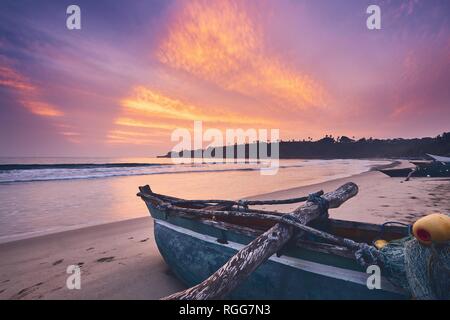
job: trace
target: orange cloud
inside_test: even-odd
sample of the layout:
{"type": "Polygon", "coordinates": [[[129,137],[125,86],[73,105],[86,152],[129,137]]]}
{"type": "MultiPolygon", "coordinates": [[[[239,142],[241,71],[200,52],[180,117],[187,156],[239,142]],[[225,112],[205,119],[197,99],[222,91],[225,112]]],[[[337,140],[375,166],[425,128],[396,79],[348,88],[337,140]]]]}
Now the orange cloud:
{"type": "Polygon", "coordinates": [[[42,116],[51,117],[62,116],[63,112],[59,111],[56,107],[42,101],[38,96],[38,90],[27,78],[17,71],[0,55],[0,85],[2,85],[14,89],[19,97],[19,100],[25,108],[27,108],[31,113],[42,116]]]}
{"type": "Polygon", "coordinates": [[[22,101],[22,104],[32,113],[40,116],[51,117],[59,117],[64,115],[65,114],[61,111],[60,111],[55,107],[49,104],[43,102],[37,101],[22,101]]]}
{"type": "Polygon", "coordinates": [[[292,66],[285,63],[278,57],[272,55],[267,52],[263,34],[258,25],[246,12],[243,2],[223,1],[189,1],[175,18],[166,38],[162,42],[157,55],[160,62],[175,69],[184,71],[206,80],[213,82],[223,88],[244,94],[254,96],[263,95],[291,103],[297,107],[302,109],[308,106],[321,106],[327,103],[327,95],[324,88],[309,75],[293,70],[292,66]]]}
{"type": "Polygon", "coordinates": [[[176,97],[167,95],[152,89],[142,86],[138,86],[133,90],[133,94],[121,101],[122,110],[120,116],[114,120],[114,128],[109,131],[107,137],[107,143],[123,143],[146,144],[159,142],[170,139],[170,132],[178,128],[185,128],[189,130],[193,130],[193,122],[197,120],[203,121],[205,125],[223,128],[230,126],[249,127],[271,126],[277,123],[272,120],[259,117],[253,115],[227,111],[223,108],[215,106],[201,106],[176,97]]]}
{"type": "Polygon", "coordinates": [[[149,145],[161,143],[161,141],[156,139],[151,139],[133,138],[120,136],[112,135],[108,135],[107,137],[107,141],[105,141],[109,144],[124,144],[145,145],[149,145]]]}
{"type": "Polygon", "coordinates": [[[131,118],[121,117],[117,119],[116,118],[115,124],[117,125],[131,127],[144,128],[155,129],[172,130],[176,128],[176,126],[175,125],[160,123],[155,122],[151,121],[138,120],[131,118]]]}
{"type": "Polygon", "coordinates": [[[61,132],[62,135],[72,137],[80,136],[80,134],[76,132],[61,132]]]}
{"type": "Polygon", "coordinates": [[[123,100],[122,105],[126,111],[133,111],[137,112],[136,116],[147,115],[156,116],[162,118],[191,121],[200,120],[207,122],[218,123],[232,123],[237,125],[244,124],[267,124],[272,122],[265,119],[245,116],[241,114],[226,112],[222,108],[209,106],[208,108],[198,106],[179,99],[167,96],[145,87],[140,86],[134,89],[134,96],[123,100]]]}
{"type": "Polygon", "coordinates": [[[6,65],[0,65],[0,85],[12,88],[17,90],[24,91],[32,91],[36,89],[33,85],[28,82],[23,76],[12,68],[6,65]]]}
{"type": "MultiPolygon", "coordinates": [[[[52,118],[61,117],[65,114],[57,107],[46,102],[41,99],[39,88],[32,84],[26,77],[16,70],[13,67],[3,56],[0,56],[0,86],[4,86],[13,89],[14,94],[18,102],[26,108],[30,112],[35,115],[52,118]]],[[[74,131],[69,132],[65,131],[58,133],[66,137],[69,142],[78,143],[81,142],[75,137],[80,135],[74,131]]],[[[60,123],[55,126],[62,128],[70,128],[67,124],[60,123]]]]}
{"type": "Polygon", "coordinates": [[[130,131],[120,130],[114,130],[109,133],[117,137],[119,136],[124,137],[148,137],[149,135],[149,134],[141,132],[130,131]]]}
{"type": "Polygon", "coordinates": [[[154,134],[150,134],[148,133],[125,130],[113,130],[108,133],[107,138],[107,143],[112,144],[134,144],[139,145],[154,144],[161,143],[161,139],[159,137],[155,137],[154,134]]]}

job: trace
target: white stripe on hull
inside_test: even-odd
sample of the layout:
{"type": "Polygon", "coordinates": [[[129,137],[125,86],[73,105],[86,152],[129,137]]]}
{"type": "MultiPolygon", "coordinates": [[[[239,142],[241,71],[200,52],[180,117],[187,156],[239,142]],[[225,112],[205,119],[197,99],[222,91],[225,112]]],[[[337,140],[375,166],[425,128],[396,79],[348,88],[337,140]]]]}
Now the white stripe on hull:
{"type": "MultiPolygon", "coordinates": [[[[331,266],[314,262],[293,257],[285,256],[278,257],[274,255],[268,259],[273,262],[285,265],[304,271],[328,277],[351,282],[361,285],[366,286],[367,281],[369,274],[357,271],[331,266]]],[[[216,238],[203,234],[178,226],[169,223],[158,219],[154,219],[156,223],[180,233],[217,245],[233,249],[233,250],[238,251],[242,249],[244,245],[230,241],[226,244],[218,243],[216,238]]],[[[404,292],[390,283],[386,278],[382,277],[381,282],[381,286],[382,290],[403,294],[404,292]]]]}

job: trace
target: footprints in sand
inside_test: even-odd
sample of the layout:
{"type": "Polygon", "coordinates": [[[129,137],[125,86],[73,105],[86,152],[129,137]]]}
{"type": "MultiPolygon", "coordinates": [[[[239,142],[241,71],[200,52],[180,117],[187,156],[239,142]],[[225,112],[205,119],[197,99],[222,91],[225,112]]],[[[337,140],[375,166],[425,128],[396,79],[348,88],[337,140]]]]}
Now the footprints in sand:
{"type": "Polygon", "coordinates": [[[58,260],[52,263],[53,266],[55,266],[62,263],[64,260],[65,259],[62,259],[58,260]]]}
{"type": "Polygon", "coordinates": [[[45,256],[39,256],[34,263],[36,268],[35,272],[35,276],[26,278],[11,278],[2,272],[0,279],[0,299],[51,299],[55,297],[80,297],[81,293],[75,290],[70,292],[66,287],[66,281],[69,274],[66,273],[68,265],[75,265],[81,268],[82,280],[87,285],[105,273],[122,272],[134,263],[141,263],[146,261],[143,259],[149,259],[149,247],[154,246],[154,241],[152,235],[146,232],[144,233],[128,233],[115,238],[111,241],[99,243],[89,242],[85,242],[79,246],[68,251],[54,251],[45,256]]]}
{"type": "Polygon", "coordinates": [[[113,256],[109,256],[111,257],[104,257],[96,260],[97,262],[101,262],[101,263],[105,262],[109,262],[113,261],[115,257],[113,256]]]}
{"type": "MultiPolygon", "coordinates": [[[[8,299],[19,299],[23,298],[28,295],[34,292],[40,288],[44,283],[45,282],[39,282],[33,285],[22,289],[8,299]]],[[[7,279],[0,282],[1,285],[8,283],[11,280],[7,279]]],[[[8,288],[3,288],[5,289],[0,289],[0,294],[1,294],[7,291],[8,288]]]]}
{"type": "MultiPolygon", "coordinates": [[[[109,262],[116,260],[116,256],[106,256],[95,260],[95,261],[100,263],[109,262]]],[[[56,266],[62,264],[64,261],[64,259],[58,259],[52,263],[52,266],[56,266]]],[[[139,243],[144,243],[151,239],[148,237],[137,241],[141,242],[139,243]]],[[[89,247],[84,250],[88,252],[93,252],[94,249],[95,251],[95,247],[89,247]]],[[[116,248],[114,248],[110,250],[103,251],[99,254],[107,254],[108,252],[116,250],[116,248]]],[[[79,267],[83,267],[85,264],[85,262],[79,262],[75,264],[79,266],[79,267]]],[[[128,240],[133,240],[136,238],[132,237],[128,237],[128,240]]],[[[48,262],[43,262],[40,264],[45,264],[48,262]]],[[[70,264],[72,263],[67,263],[70,264]]]]}
{"type": "Polygon", "coordinates": [[[54,288],[49,291],[51,293],[62,289],[65,287],[58,287],[54,288]]]}
{"type": "Polygon", "coordinates": [[[44,282],[40,282],[30,287],[25,288],[21,290],[16,294],[11,298],[13,299],[20,299],[30,294],[39,289],[40,286],[44,284],[44,282]]]}
{"type": "MultiPolygon", "coordinates": [[[[140,240],[138,241],[142,243],[144,242],[146,242],[150,239],[148,236],[147,238],[140,240]]],[[[128,240],[134,240],[134,237],[129,237],[128,240]]]]}
{"type": "MultiPolygon", "coordinates": [[[[58,260],[53,262],[52,265],[55,266],[59,265],[60,264],[64,261],[64,259],[60,259],[58,260]]],[[[79,262],[75,264],[78,265],[80,267],[82,267],[84,264],[84,262],[79,262]]],[[[44,262],[40,264],[44,264],[47,262],[44,262]]]]}
{"type": "Polygon", "coordinates": [[[52,257],[36,262],[39,266],[41,279],[34,279],[35,282],[23,282],[10,286],[10,279],[0,279],[0,297],[12,299],[38,299],[55,296],[55,291],[65,292],[63,294],[67,294],[66,289],[64,285],[67,277],[66,271],[67,265],[76,265],[81,268],[84,279],[89,282],[92,275],[100,272],[104,272],[105,268],[109,269],[118,267],[122,268],[128,264],[129,259],[139,259],[146,254],[144,252],[146,246],[151,243],[151,237],[145,235],[131,236],[130,234],[125,236],[127,247],[133,246],[136,248],[127,256],[123,256],[115,254],[122,248],[113,246],[98,246],[93,243],[83,246],[69,256],[61,255],[53,255],[52,257]],[[50,273],[53,278],[46,278],[50,273]],[[44,273],[40,271],[46,270],[44,273]]]}
{"type": "MultiPolygon", "coordinates": [[[[11,280],[7,279],[6,280],[2,280],[0,283],[0,285],[2,285],[7,283],[11,280]]],[[[0,294],[1,294],[7,290],[5,289],[0,289],[0,294]]]]}
{"type": "MultiPolygon", "coordinates": [[[[106,256],[108,257],[103,257],[96,260],[96,262],[102,263],[115,261],[117,260],[115,256],[106,256]]],[[[148,237],[140,240],[139,241],[140,243],[144,243],[151,239],[148,237]]],[[[134,240],[134,237],[128,237],[128,240],[134,240]]],[[[104,251],[100,253],[102,254],[106,254],[108,251],[104,251]]],[[[118,250],[115,248],[110,250],[109,251],[111,251],[118,250]]],[[[124,265],[126,264],[119,262],[119,264],[124,265]]],[[[140,256],[141,254],[137,255],[140,256]]]]}

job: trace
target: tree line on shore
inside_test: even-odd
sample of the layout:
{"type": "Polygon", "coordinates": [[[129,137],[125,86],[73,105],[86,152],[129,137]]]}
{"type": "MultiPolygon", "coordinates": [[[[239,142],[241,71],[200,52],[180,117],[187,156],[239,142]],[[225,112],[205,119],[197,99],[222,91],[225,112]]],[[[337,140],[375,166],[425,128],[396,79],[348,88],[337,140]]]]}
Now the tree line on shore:
{"type": "MultiPolygon", "coordinates": [[[[436,137],[430,137],[406,139],[402,138],[386,139],[362,138],[357,140],[346,136],[335,137],[327,135],[321,139],[315,141],[310,138],[306,140],[292,140],[286,141],[282,140],[278,141],[279,155],[280,159],[296,159],[294,158],[311,159],[378,158],[424,158],[426,153],[446,156],[450,156],[450,132],[446,132],[436,137]]],[[[227,155],[226,149],[227,145],[222,147],[211,147],[207,149],[197,150],[186,150],[178,152],[178,156],[186,155],[186,151],[192,157],[215,157],[216,154],[227,155]]],[[[256,142],[230,146],[227,148],[233,148],[234,157],[238,157],[239,153],[238,150],[245,150],[245,158],[249,158],[252,148],[268,147],[270,157],[273,143],[262,142],[256,141],[256,142]]],[[[163,156],[169,158],[174,156],[174,152],[169,152],[163,156]]]]}

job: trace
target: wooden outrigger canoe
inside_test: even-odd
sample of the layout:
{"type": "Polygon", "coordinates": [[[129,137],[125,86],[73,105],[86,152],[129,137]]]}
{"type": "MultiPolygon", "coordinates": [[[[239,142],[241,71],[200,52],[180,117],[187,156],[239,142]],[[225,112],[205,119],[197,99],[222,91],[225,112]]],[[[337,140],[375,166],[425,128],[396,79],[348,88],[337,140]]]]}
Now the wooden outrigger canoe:
{"type": "Polygon", "coordinates": [[[439,177],[450,177],[450,164],[446,163],[426,162],[415,162],[411,162],[416,166],[412,168],[387,169],[383,170],[378,170],[391,177],[432,177],[430,178],[439,177]]]}
{"type": "Polygon", "coordinates": [[[429,154],[426,154],[434,160],[430,161],[409,161],[415,166],[410,168],[388,169],[380,169],[379,171],[391,177],[450,177],[450,158],[448,157],[437,156],[429,154]]]}
{"type": "MultiPolygon", "coordinates": [[[[243,217],[210,217],[206,214],[201,216],[195,216],[191,211],[229,210],[236,207],[244,211],[248,208],[240,208],[239,203],[232,201],[214,201],[202,202],[190,201],[153,193],[149,187],[140,187],[138,195],[144,200],[154,220],[154,233],[157,246],[164,259],[176,276],[189,287],[197,285],[212,275],[240,250],[275,224],[271,221],[264,221],[243,217]],[[171,208],[163,207],[161,203],[175,203],[180,214],[173,214],[171,208]]],[[[309,235],[300,237],[293,237],[289,243],[283,247],[282,251],[272,256],[255,270],[249,277],[226,297],[233,299],[404,299],[409,297],[408,293],[393,284],[385,277],[381,277],[381,289],[369,289],[366,283],[370,274],[356,261],[354,252],[345,247],[335,245],[309,235]]],[[[391,225],[378,225],[332,219],[328,219],[324,222],[310,223],[313,227],[335,235],[370,244],[375,240],[381,237],[386,240],[401,239],[408,233],[407,227],[391,225]]]]}

